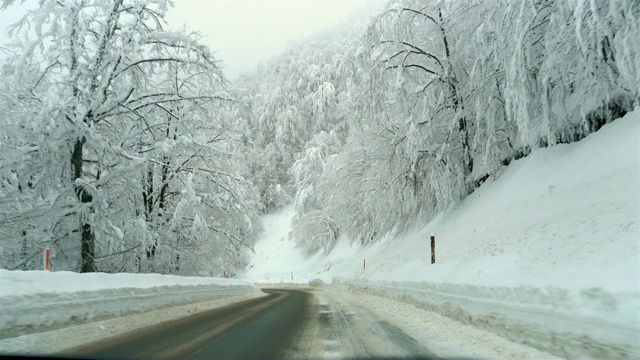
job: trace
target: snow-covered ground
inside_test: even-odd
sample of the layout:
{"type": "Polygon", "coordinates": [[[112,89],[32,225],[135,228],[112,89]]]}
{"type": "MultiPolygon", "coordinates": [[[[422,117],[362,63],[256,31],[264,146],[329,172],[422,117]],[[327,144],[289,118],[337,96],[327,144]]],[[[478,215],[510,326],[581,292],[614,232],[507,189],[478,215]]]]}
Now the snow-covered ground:
{"type": "Polygon", "coordinates": [[[640,228],[640,110],[636,110],[577,143],[561,145],[535,151],[532,155],[511,163],[495,181],[485,184],[449,213],[440,215],[426,226],[362,249],[343,238],[328,256],[318,254],[308,259],[302,256],[287,238],[294,212],[289,208],[264,218],[266,232],[256,246],[256,254],[243,277],[260,282],[307,282],[315,277],[330,282],[336,277],[347,283],[369,288],[374,287],[390,296],[408,299],[463,321],[482,326],[520,342],[533,335],[532,345],[570,357],[582,355],[624,357],[625,352],[640,355],[640,228]],[[430,264],[429,235],[436,235],[436,264],[430,264]],[[610,350],[590,349],[590,342],[599,342],[610,350]],[[538,341],[533,330],[548,334],[538,341]]]}
{"type": "Polygon", "coordinates": [[[0,339],[76,324],[84,323],[90,320],[98,320],[183,304],[250,295],[258,296],[263,293],[252,283],[247,281],[201,277],[187,277],[153,274],[110,274],[100,273],[80,274],[71,272],[15,271],[0,270],[0,339]]]}
{"type": "Polygon", "coordinates": [[[76,347],[103,340],[109,337],[115,337],[148,327],[175,320],[232,304],[238,302],[261,296],[267,296],[263,293],[251,293],[244,295],[220,298],[212,300],[162,308],[139,313],[130,314],[125,316],[86,322],[81,324],[7,338],[0,340],[0,354],[35,354],[39,355],[46,354],[69,354],[76,347]]]}
{"type": "Polygon", "coordinates": [[[495,334],[481,330],[469,325],[462,325],[451,319],[423,309],[417,309],[411,305],[364,292],[332,287],[316,286],[311,291],[312,295],[307,320],[283,358],[302,359],[392,358],[399,358],[486,359],[514,359],[559,360],[559,358],[533,348],[509,341],[495,334]]]}
{"type": "MultiPolygon", "coordinates": [[[[352,311],[356,313],[354,318],[367,313],[373,314],[376,320],[369,329],[373,334],[380,331],[380,322],[391,324],[416,340],[417,343],[426,347],[436,356],[445,359],[508,359],[557,360],[561,358],[524,345],[515,343],[490,332],[479,329],[475,326],[462,324],[445,316],[423,309],[417,309],[411,304],[400,302],[384,297],[373,295],[367,292],[337,288],[320,294],[321,298],[329,299],[328,303],[337,302],[342,308],[354,309],[349,311],[347,316],[351,315],[352,311]]],[[[391,353],[389,357],[396,356],[401,352],[391,353]]]]}

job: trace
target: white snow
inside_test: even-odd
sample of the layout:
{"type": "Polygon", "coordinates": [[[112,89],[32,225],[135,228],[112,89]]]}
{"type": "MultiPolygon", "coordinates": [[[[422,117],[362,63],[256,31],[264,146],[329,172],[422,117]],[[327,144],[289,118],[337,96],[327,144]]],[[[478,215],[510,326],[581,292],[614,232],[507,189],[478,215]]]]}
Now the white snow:
{"type": "Polygon", "coordinates": [[[0,353],[9,354],[72,354],[74,348],[102,340],[107,336],[112,337],[119,336],[140,329],[178,319],[260,296],[267,296],[263,293],[250,294],[211,300],[183,305],[169,307],[103,320],[83,323],[75,326],[70,326],[52,330],[12,337],[0,340],[0,353]]]}
{"type": "Polygon", "coordinates": [[[87,273],[83,274],[65,271],[52,272],[46,271],[11,271],[0,269],[0,298],[19,296],[26,296],[38,294],[89,292],[110,289],[114,290],[126,288],[137,289],[144,289],[165,286],[195,286],[199,285],[242,286],[254,285],[246,280],[227,279],[208,277],[188,277],[172,275],[148,274],[135,274],[119,273],[115,274],[101,273],[87,273]]]}
{"type": "MultiPolygon", "coordinates": [[[[256,246],[257,253],[244,277],[261,282],[291,281],[290,272],[294,272],[293,282],[304,283],[316,277],[330,283],[335,276],[348,283],[361,282],[363,287],[375,287],[391,296],[410,296],[443,312],[442,304],[448,302],[463,313],[481,318],[493,314],[504,316],[522,326],[543,326],[543,331],[593,337],[608,343],[626,346],[628,351],[640,352],[640,246],[640,109],[617,120],[579,142],[537,150],[528,157],[512,162],[495,181],[485,184],[449,213],[440,215],[424,227],[396,237],[391,236],[378,243],[362,249],[343,238],[326,258],[318,254],[306,260],[286,238],[294,212],[291,208],[265,218],[265,233],[256,246]],[[429,235],[436,235],[436,264],[430,264],[429,235]]],[[[499,332],[498,325],[485,327],[499,332]]]]}
{"type": "Polygon", "coordinates": [[[384,320],[400,328],[419,343],[424,345],[438,356],[445,358],[460,359],[514,359],[557,360],[557,357],[521,344],[517,344],[490,332],[484,331],[474,326],[461,324],[449,318],[427,310],[417,308],[410,304],[400,302],[384,297],[377,296],[361,291],[350,291],[339,288],[333,295],[338,297],[337,293],[342,294],[339,298],[343,301],[351,300],[351,305],[362,307],[374,313],[379,320],[384,320]],[[352,298],[343,295],[348,293],[352,298]]]}
{"type": "Polygon", "coordinates": [[[261,294],[260,290],[251,282],[240,280],[200,277],[187,277],[153,274],[122,274],[57,272],[37,271],[14,271],[0,270],[0,338],[95,320],[108,318],[181,304],[240,296],[261,294]]]}

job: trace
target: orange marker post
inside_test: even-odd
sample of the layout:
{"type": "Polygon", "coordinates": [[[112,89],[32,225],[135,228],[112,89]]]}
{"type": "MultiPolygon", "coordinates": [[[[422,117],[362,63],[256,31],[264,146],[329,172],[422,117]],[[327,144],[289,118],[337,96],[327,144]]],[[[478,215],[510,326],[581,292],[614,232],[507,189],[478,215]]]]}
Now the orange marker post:
{"type": "Polygon", "coordinates": [[[50,269],[50,249],[48,248],[45,249],[44,258],[44,270],[49,271],[50,269]]]}

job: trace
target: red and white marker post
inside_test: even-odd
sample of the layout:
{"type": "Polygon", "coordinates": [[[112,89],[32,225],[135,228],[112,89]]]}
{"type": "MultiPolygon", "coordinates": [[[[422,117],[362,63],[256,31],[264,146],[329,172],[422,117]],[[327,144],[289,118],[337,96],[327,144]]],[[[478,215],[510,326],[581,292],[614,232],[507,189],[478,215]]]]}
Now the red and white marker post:
{"type": "Polygon", "coordinates": [[[44,254],[44,270],[49,271],[50,269],[50,249],[48,248],[46,248],[44,254]]]}

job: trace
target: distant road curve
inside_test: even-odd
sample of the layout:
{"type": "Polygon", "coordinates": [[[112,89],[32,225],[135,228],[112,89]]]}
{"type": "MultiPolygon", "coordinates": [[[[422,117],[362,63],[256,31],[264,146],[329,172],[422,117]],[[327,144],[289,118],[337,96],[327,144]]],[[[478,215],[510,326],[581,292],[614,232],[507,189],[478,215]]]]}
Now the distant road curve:
{"type": "Polygon", "coordinates": [[[121,359],[180,359],[289,358],[328,358],[363,357],[368,358],[407,357],[427,359],[437,359],[427,349],[396,327],[378,319],[368,311],[357,304],[339,296],[325,294],[321,289],[310,291],[287,289],[263,290],[269,295],[200,313],[177,320],[141,329],[125,334],[75,348],[62,356],[121,359]]]}

